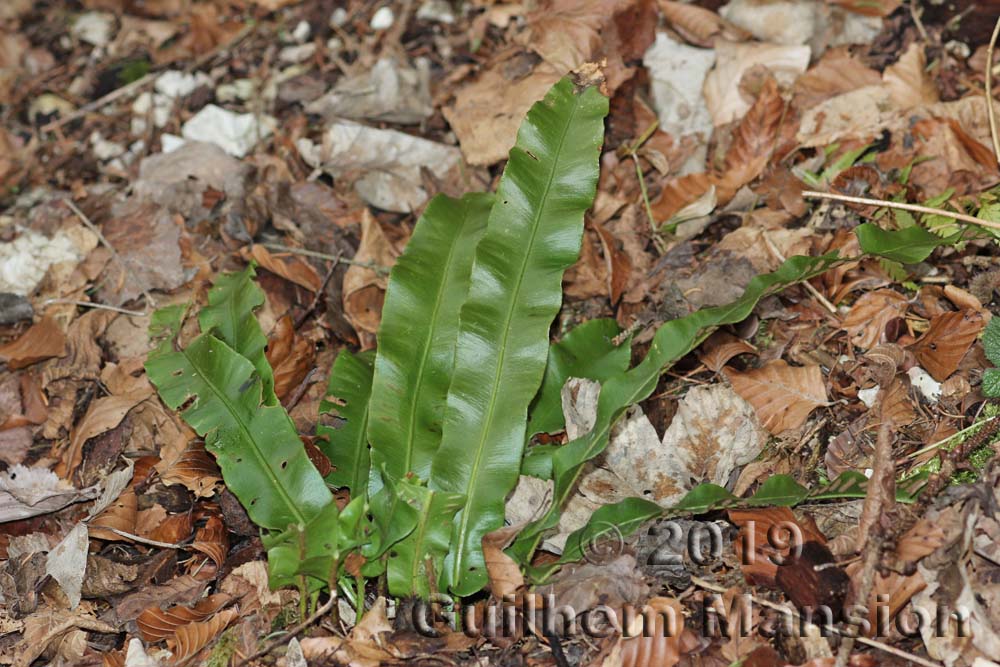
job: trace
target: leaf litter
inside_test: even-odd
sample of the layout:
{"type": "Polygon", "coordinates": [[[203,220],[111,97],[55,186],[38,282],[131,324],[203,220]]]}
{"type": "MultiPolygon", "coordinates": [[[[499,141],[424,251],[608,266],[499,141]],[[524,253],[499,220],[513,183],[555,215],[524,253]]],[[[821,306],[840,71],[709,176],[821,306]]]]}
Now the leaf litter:
{"type": "MultiPolygon", "coordinates": [[[[923,239],[897,261],[861,259],[762,299],[752,314],[695,345],[613,428],[606,452],[587,464],[560,520],[526,570],[515,561],[509,541],[553,502],[552,461],[547,455],[594,428],[606,373],[568,366],[549,382],[545,428],[527,440],[534,467],[507,501],[508,532],[491,538],[486,563],[494,596],[550,592],[587,614],[603,604],[697,617],[716,589],[797,603],[825,592],[887,597],[891,621],[944,604],[968,609],[971,638],[922,627],[908,639],[892,628],[877,644],[856,642],[848,664],[989,665],[1000,653],[995,464],[988,439],[968,453],[962,444],[995,415],[983,332],[995,309],[995,241],[990,232],[945,242],[960,227],[953,217],[804,199],[804,189],[918,204],[996,222],[999,176],[983,90],[993,16],[889,2],[681,2],[638,0],[471,4],[443,11],[439,3],[348,3],[335,9],[291,1],[130,3],[100,0],[68,14],[16,1],[1,9],[0,128],[0,555],[0,658],[7,664],[235,664],[258,648],[256,628],[289,629],[301,621],[297,591],[268,591],[261,539],[230,512],[223,477],[203,442],[154,396],[143,372],[150,310],[164,303],[205,303],[208,280],[253,261],[259,268],[275,394],[295,415],[300,434],[312,433],[326,376],[338,351],[376,347],[389,270],[406,247],[417,216],[434,195],[483,188],[498,176],[526,110],[569,70],[599,61],[611,100],[597,200],[586,226],[581,262],[568,273],[552,343],[567,339],[576,324],[604,318],[641,359],[658,324],[737,297],[750,279],[792,256],[858,247],[848,232],[867,221],[923,239]],[[627,553],[560,563],[592,515],[642,499],[647,525],[692,492],[716,494],[694,522],[719,521],[763,546],[753,567],[730,539],[711,568],[685,560],[683,586],[627,553]],[[895,502],[882,492],[863,513],[829,489],[886,469],[900,482],[927,480],[939,501],[895,502]],[[795,525],[811,546],[786,568],[767,562],[770,526],[795,525]],[[725,493],[735,491],[749,504],[719,516],[725,493]],[[877,436],[885,418],[893,420],[889,457],[877,436]],[[824,517],[853,511],[854,531],[824,517]],[[875,541],[883,543],[877,566],[865,566],[875,541]],[[784,475],[817,497],[798,496],[784,475]]],[[[838,637],[768,639],[758,613],[750,642],[684,631],[648,639],[617,629],[590,641],[520,632],[516,646],[531,664],[673,665],[683,663],[827,665],[844,644],[838,637]]],[[[361,602],[359,624],[345,600],[337,623],[314,624],[288,647],[288,664],[406,662],[452,644],[459,663],[507,664],[511,643],[446,630],[444,638],[418,637],[381,598],[361,602]]]]}

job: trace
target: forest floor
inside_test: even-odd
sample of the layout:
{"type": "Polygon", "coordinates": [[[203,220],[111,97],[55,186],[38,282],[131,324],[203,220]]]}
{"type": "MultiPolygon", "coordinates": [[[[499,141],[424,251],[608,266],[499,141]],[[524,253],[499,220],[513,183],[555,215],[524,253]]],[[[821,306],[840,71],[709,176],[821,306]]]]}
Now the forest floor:
{"type": "MultiPolygon", "coordinates": [[[[894,0],[473,0],[5,0],[0,15],[0,665],[426,664],[819,667],[842,665],[996,667],[1000,654],[1000,467],[992,443],[1000,422],[983,381],[999,356],[981,335],[1000,304],[1000,173],[988,102],[990,40],[1000,3],[932,4],[894,0]],[[773,271],[788,257],[836,252],[860,258],[762,299],[748,318],[720,328],[664,373],[654,394],[629,411],[604,457],[591,466],[532,565],[553,563],[566,537],[596,508],[636,495],[668,507],[703,481],[747,499],[776,475],[817,491],[850,470],[872,478],[868,491],[821,494],[654,520],[562,568],[541,587],[553,606],[571,605],[596,627],[570,636],[529,624],[489,637],[436,624],[436,637],[418,632],[398,599],[386,607],[372,580],[360,624],[348,603],[303,627],[297,590],[270,591],[262,538],[195,433],[161,401],[144,371],[152,310],[168,304],[204,304],[213,278],[256,262],[274,388],[310,452],[331,367],[339,351],[374,349],[390,270],[431,196],[495,189],[523,116],[563,74],[598,62],[610,100],[596,199],[587,216],[580,259],[565,273],[563,304],[550,333],[553,343],[579,323],[607,317],[631,338],[633,364],[642,359],[661,323],[738,299],[753,276],[773,271]],[[853,230],[865,221],[890,229],[921,228],[950,241],[918,261],[864,258],[853,230]],[[622,622],[597,612],[629,606],[678,613],[684,627],[670,636],[628,638],[622,622]],[[824,634],[778,610],[833,607],[833,631],[824,634]],[[712,620],[733,626],[744,615],[745,632],[711,632],[712,620]],[[873,624],[857,641],[847,638],[862,619],[873,624]],[[908,496],[907,480],[920,480],[924,493],[908,496]]],[[[534,445],[561,445],[593,424],[582,383],[563,395],[566,428],[536,437],[534,445]]],[[[509,500],[507,520],[516,526],[534,517],[545,496],[528,479],[509,500]]],[[[494,595],[520,573],[490,569],[494,595]]]]}

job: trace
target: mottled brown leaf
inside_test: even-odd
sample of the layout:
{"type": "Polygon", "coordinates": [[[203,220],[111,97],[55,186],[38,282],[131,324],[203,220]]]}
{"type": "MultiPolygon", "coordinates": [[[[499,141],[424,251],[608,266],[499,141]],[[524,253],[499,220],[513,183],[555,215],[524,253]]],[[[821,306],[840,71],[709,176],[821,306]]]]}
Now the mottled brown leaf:
{"type": "Polygon", "coordinates": [[[699,360],[708,368],[714,372],[719,372],[732,359],[738,355],[748,353],[757,355],[757,349],[746,341],[726,332],[716,331],[702,345],[698,353],[699,360]]]}
{"type": "Polygon", "coordinates": [[[887,324],[893,319],[905,316],[908,305],[905,297],[892,289],[882,289],[866,293],[856,301],[842,322],[841,327],[848,335],[848,340],[856,347],[866,351],[882,341],[887,324]]]}
{"type": "Polygon", "coordinates": [[[301,383],[312,368],[315,357],[315,348],[310,341],[296,333],[292,319],[288,314],[278,320],[269,336],[266,357],[274,372],[274,387],[277,397],[282,400],[301,383]]]}
{"type": "Polygon", "coordinates": [[[799,367],[790,366],[784,360],[775,360],[762,367],[741,373],[726,367],[724,371],[738,394],[753,406],[761,422],[773,435],[802,425],[812,410],[826,404],[826,391],[824,379],[819,365],[799,367]]]}
{"type": "Polygon", "coordinates": [[[45,359],[65,356],[66,336],[56,322],[48,317],[43,317],[40,321],[32,326],[16,339],[0,347],[0,361],[6,361],[9,368],[16,369],[24,367],[45,359]]]}

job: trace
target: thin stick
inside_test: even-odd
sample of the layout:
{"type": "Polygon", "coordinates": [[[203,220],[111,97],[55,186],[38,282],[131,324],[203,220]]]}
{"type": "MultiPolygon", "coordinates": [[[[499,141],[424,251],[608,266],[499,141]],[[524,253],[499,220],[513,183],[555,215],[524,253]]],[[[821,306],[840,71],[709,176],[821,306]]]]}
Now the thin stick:
{"type": "MultiPolygon", "coordinates": [[[[289,641],[300,634],[323,616],[332,610],[337,603],[338,597],[334,591],[329,600],[308,618],[278,638],[271,641],[263,648],[259,650],[247,658],[237,663],[235,667],[243,667],[258,658],[268,654],[275,648],[280,645],[289,641]]],[[[932,667],[940,667],[936,665],[932,667]]]]}
{"type": "Polygon", "coordinates": [[[46,300],[40,304],[40,308],[50,305],[74,305],[79,307],[106,310],[132,316],[146,316],[148,312],[131,310],[105,304],[68,299],[56,298],[52,298],[46,300]]]}
{"type": "MultiPolygon", "coordinates": [[[[111,244],[107,240],[103,235],[99,228],[93,223],[73,201],[69,199],[65,199],[64,201],[71,210],[97,237],[101,244],[107,248],[113,257],[121,266],[126,273],[138,284],[142,284],[132,269],[122,258],[111,244]]],[[[147,305],[155,308],[156,303],[147,289],[144,286],[141,291],[146,299],[147,305]]]]}
{"type": "MultiPolygon", "coordinates": [[[[41,127],[40,132],[47,132],[53,131],[96,110],[121,99],[130,97],[158,80],[167,70],[149,73],[139,79],[114,90],[98,99],[84,105],[72,113],[54,120],[41,127]]],[[[195,60],[187,70],[188,72],[198,69],[216,56],[233,47],[237,44],[255,29],[256,25],[247,25],[230,41],[219,46],[195,60]]]]}
{"type": "Polygon", "coordinates": [[[986,56],[985,91],[987,112],[992,142],[995,156],[1000,164],[1000,138],[998,138],[998,132],[992,92],[993,58],[993,54],[1000,30],[1000,17],[998,17],[988,47],[986,56]]]}
{"type": "MultiPolygon", "coordinates": [[[[837,316],[837,311],[835,306],[806,279],[800,282],[810,294],[816,298],[832,315],[837,316]]],[[[764,231],[763,237],[769,250],[782,264],[786,259],[770,238],[768,234],[764,231]]]]}
{"type": "MultiPolygon", "coordinates": [[[[891,646],[880,641],[861,636],[857,636],[856,641],[881,651],[926,667],[944,667],[940,664],[891,646]]],[[[796,619],[802,619],[801,615],[792,607],[778,604],[750,595],[750,599],[756,604],[783,613],[791,613],[796,619]]],[[[727,593],[728,589],[696,576],[691,576],[691,582],[701,588],[718,593],[727,593]]],[[[838,628],[830,628],[838,635],[842,633],[838,628]]]]}
{"type": "Polygon", "coordinates": [[[109,531],[117,535],[138,543],[160,548],[181,549],[187,545],[168,543],[154,540],[146,538],[130,533],[121,530],[113,527],[101,526],[101,528],[109,531]]]}
{"type": "Polygon", "coordinates": [[[380,273],[389,273],[390,267],[373,262],[363,261],[357,261],[350,259],[346,259],[338,255],[333,255],[310,250],[302,248],[297,248],[269,242],[258,244],[271,250],[293,254],[350,265],[368,268],[380,273]]]}
{"type": "Polygon", "coordinates": [[[971,430],[1000,418],[1000,414],[975,423],[952,435],[924,447],[909,454],[906,458],[911,459],[915,458],[922,454],[929,452],[961,436],[971,430]]]}
{"type": "Polygon", "coordinates": [[[802,197],[824,199],[911,211],[920,213],[945,216],[971,224],[994,229],[1000,229],[1000,223],[977,218],[970,215],[921,205],[897,202],[886,200],[851,196],[807,190],[803,190],[802,197]]]}

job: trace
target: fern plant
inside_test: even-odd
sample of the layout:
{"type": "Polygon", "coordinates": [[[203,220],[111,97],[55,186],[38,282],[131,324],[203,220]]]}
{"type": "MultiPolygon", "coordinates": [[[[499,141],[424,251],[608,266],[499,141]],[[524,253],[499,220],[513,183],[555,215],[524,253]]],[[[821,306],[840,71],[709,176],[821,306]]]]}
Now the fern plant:
{"type": "MultiPolygon", "coordinates": [[[[196,322],[200,331],[190,340],[183,306],[157,311],[150,331],[160,341],[145,366],[162,399],[194,428],[217,459],[225,481],[264,532],[272,587],[298,585],[304,599],[325,587],[336,591],[348,553],[363,555],[362,576],[385,576],[392,595],[427,597],[437,590],[471,596],[487,584],[481,538],[503,525],[505,500],[522,473],[554,480],[554,501],[543,516],[524,529],[509,552],[527,565],[545,532],[555,525],[584,464],[604,451],[613,424],[629,406],[651,395],[663,371],[699,344],[715,327],[744,320],[762,297],[818,274],[848,259],[834,255],[789,258],[776,272],[756,277],[739,300],[662,324],[641,363],[630,369],[630,344],[616,342],[620,331],[611,319],[585,323],[550,347],[548,331],[561,305],[561,276],[579,255],[585,212],[594,200],[608,101],[595,86],[581,85],[568,78],[557,83],[527,114],[495,194],[470,194],[458,199],[439,196],[428,205],[390,276],[375,352],[340,352],[333,366],[321,411],[339,416],[341,428],[318,427],[320,447],[334,466],[324,480],[308,458],[292,421],[275,396],[273,373],[264,354],[266,339],[253,313],[265,300],[251,268],[218,277],[196,322]],[[571,375],[602,382],[595,425],[588,433],[561,447],[525,445],[534,434],[563,429],[559,392],[571,375]],[[348,489],[351,503],[339,510],[329,489],[348,489]]],[[[864,252],[905,263],[920,262],[939,246],[953,241],[915,226],[892,232],[867,223],[856,230],[864,252]]],[[[640,498],[599,509],[592,523],[570,538],[565,558],[572,558],[600,526],[617,525],[628,529],[664,510],[640,498]]],[[[836,480],[829,489],[812,494],[789,479],[777,478],[746,503],[794,504],[802,499],[863,492],[862,479],[836,480]]],[[[692,490],[677,510],[695,512],[742,502],[716,486],[702,485],[692,490]]]]}

